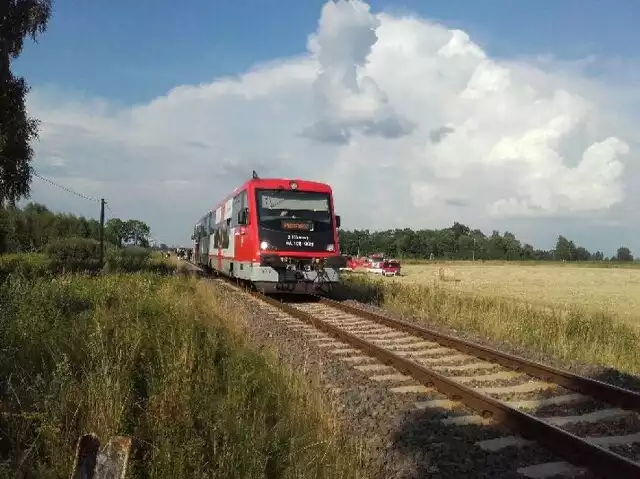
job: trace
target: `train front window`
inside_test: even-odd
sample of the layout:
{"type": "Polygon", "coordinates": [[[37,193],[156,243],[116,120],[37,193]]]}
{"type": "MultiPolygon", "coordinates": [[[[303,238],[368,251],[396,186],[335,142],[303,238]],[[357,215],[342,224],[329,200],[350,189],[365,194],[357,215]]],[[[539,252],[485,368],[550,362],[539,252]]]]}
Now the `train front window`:
{"type": "Polygon", "coordinates": [[[329,231],[331,224],[330,201],[329,194],[325,193],[292,190],[257,190],[257,209],[260,226],[265,228],[278,230],[299,229],[311,231],[329,231]]]}

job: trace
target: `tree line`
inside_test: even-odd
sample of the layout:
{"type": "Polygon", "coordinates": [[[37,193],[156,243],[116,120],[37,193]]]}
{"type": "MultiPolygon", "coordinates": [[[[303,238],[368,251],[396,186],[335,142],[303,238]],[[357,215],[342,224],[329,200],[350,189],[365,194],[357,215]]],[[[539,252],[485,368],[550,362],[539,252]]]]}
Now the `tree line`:
{"type": "Polygon", "coordinates": [[[627,246],[618,247],[616,255],[606,258],[602,251],[591,252],[562,235],[558,237],[555,248],[551,250],[538,249],[517,239],[513,233],[507,231],[502,234],[495,230],[488,236],[478,229],[473,229],[455,221],[452,227],[433,230],[396,229],[381,231],[357,230],[339,230],[341,252],[348,255],[381,253],[399,258],[421,258],[463,260],[514,260],[597,261],[609,260],[618,261],[633,261],[633,255],[627,246]]]}
{"type": "MultiPolygon", "coordinates": [[[[5,253],[32,252],[40,251],[44,246],[60,239],[73,238],[83,238],[99,240],[100,236],[100,223],[95,219],[63,213],[54,213],[44,205],[36,203],[29,203],[22,209],[12,206],[0,207],[0,254],[5,253]]],[[[104,232],[104,241],[120,248],[127,245],[135,245],[143,247],[149,247],[150,227],[142,221],[134,219],[123,220],[118,218],[112,218],[105,223],[104,232]]]]}

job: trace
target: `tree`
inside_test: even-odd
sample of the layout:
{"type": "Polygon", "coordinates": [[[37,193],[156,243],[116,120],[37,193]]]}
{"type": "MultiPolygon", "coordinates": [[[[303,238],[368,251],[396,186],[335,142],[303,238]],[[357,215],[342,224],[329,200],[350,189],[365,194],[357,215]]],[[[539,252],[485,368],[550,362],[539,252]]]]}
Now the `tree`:
{"type": "Polygon", "coordinates": [[[627,247],[622,246],[617,250],[616,259],[619,261],[633,261],[633,256],[631,253],[630,249],[627,247]]]}
{"type": "Polygon", "coordinates": [[[135,245],[145,247],[149,247],[149,240],[150,230],[149,226],[145,223],[139,220],[127,220],[124,224],[127,235],[125,239],[135,245]]]}
{"type": "Polygon", "coordinates": [[[458,240],[460,236],[464,235],[468,235],[470,231],[469,227],[458,222],[454,222],[453,226],[450,229],[453,233],[456,240],[458,240]]]}
{"type": "Polygon", "coordinates": [[[22,51],[24,40],[28,35],[35,41],[38,34],[44,32],[51,13],[51,0],[3,0],[0,15],[0,204],[10,203],[13,207],[20,198],[29,196],[32,171],[30,164],[33,156],[31,141],[38,137],[38,120],[26,116],[25,99],[29,89],[24,77],[15,77],[11,70],[11,60],[17,58],[22,51]]]}
{"type": "Polygon", "coordinates": [[[503,243],[504,251],[507,260],[517,260],[521,259],[523,252],[523,248],[519,240],[517,240],[514,234],[509,232],[505,232],[503,236],[503,243]]]}
{"type": "Polygon", "coordinates": [[[109,242],[121,248],[128,235],[127,234],[127,229],[125,223],[121,219],[117,218],[113,218],[108,220],[105,224],[105,239],[109,242]]]}
{"type": "Polygon", "coordinates": [[[591,254],[587,249],[581,246],[577,246],[573,252],[572,258],[578,261],[588,261],[590,260],[592,255],[591,254]]]}
{"type": "Polygon", "coordinates": [[[572,260],[575,250],[575,244],[562,235],[559,235],[555,248],[556,260],[572,260]]]}

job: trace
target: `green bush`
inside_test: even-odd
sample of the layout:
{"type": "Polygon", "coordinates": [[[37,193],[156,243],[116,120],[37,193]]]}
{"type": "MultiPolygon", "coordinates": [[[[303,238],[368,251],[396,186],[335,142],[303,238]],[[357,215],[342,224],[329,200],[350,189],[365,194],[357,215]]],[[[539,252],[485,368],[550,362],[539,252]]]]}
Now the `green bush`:
{"type": "Polygon", "coordinates": [[[100,242],[89,238],[74,237],[57,240],[46,245],[44,249],[45,254],[49,257],[52,263],[52,267],[55,272],[75,272],[88,271],[93,272],[101,270],[100,257],[100,242]]]}
{"type": "Polygon", "coordinates": [[[52,268],[51,261],[45,254],[35,253],[18,254],[0,255],[0,283],[10,275],[17,275],[25,277],[30,277],[34,278],[47,276],[52,273],[52,268]]]}
{"type": "Polygon", "coordinates": [[[174,265],[167,262],[166,259],[158,255],[153,255],[150,249],[135,246],[112,250],[108,253],[105,266],[105,271],[111,273],[129,273],[142,271],[165,275],[174,273],[176,269],[174,265]]]}
{"type": "Polygon", "coordinates": [[[151,254],[149,250],[141,247],[129,247],[113,250],[107,255],[105,267],[109,272],[133,272],[142,270],[149,260],[151,254]]]}
{"type": "MultiPolygon", "coordinates": [[[[45,253],[22,253],[6,255],[0,255],[0,281],[4,280],[10,275],[32,278],[57,275],[63,273],[71,273],[86,272],[95,273],[100,271],[99,252],[99,242],[91,239],[81,238],[69,238],[59,240],[46,245],[43,249],[45,253]]],[[[138,247],[117,248],[105,242],[105,264],[103,269],[104,273],[123,273],[146,272],[162,275],[170,275],[175,273],[178,265],[157,254],[153,254],[150,249],[138,247]]]]}
{"type": "Polygon", "coordinates": [[[146,267],[146,271],[162,275],[174,274],[178,272],[178,265],[169,261],[165,258],[159,255],[152,255],[146,267]]]}

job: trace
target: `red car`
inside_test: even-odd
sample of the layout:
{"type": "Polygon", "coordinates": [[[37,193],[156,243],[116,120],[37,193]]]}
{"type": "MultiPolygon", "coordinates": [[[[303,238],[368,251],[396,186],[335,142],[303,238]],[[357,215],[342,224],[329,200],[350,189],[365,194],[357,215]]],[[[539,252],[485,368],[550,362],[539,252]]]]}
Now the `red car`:
{"type": "Polygon", "coordinates": [[[380,258],[379,256],[374,259],[370,260],[367,266],[367,271],[372,273],[381,274],[384,276],[392,276],[400,274],[400,263],[395,260],[380,258]]]}

